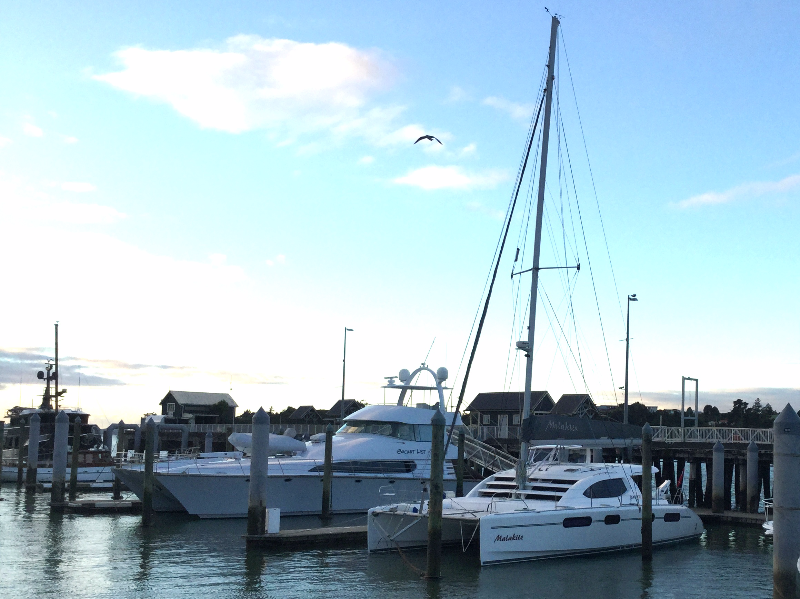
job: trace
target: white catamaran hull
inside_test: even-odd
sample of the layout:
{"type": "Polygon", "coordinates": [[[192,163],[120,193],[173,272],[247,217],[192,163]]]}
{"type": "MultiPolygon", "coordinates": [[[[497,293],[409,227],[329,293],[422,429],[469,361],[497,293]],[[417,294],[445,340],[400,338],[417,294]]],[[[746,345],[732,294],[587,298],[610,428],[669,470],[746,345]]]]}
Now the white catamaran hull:
{"type": "MultiPolygon", "coordinates": [[[[480,544],[480,560],[483,565],[633,549],[641,546],[641,512],[637,505],[611,508],[565,509],[541,511],[498,513],[443,519],[442,544],[461,544],[464,548],[477,539],[480,544]]],[[[407,513],[399,506],[398,511],[391,513],[386,507],[370,510],[368,520],[368,546],[370,551],[427,546],[427,514],[407,513]]],[[[653,506],[653,541],[656,545],[683,541],[698,538],[704,529],[699,517],[686,507],[677,505],[653,506]]]]}
{"type": "MultiPolygon", "coordinates": [[[[78,468],[78,483],[83,486],[89,485],[95,488],[111,488],[113,481],[112,466],[83,466],[78,468]]],[[[37,482],[46,485],[52,484],[52,468],[39,467],[37,470],[37,482]]],[[[18,474],[17,467],[7,466],[2,466],[2,482],[16,482],[18,474]]],[[[71,468],[67,466],[66,473],[66,480],[69,481],[71,474],[71,468]]],[[[25,480],[27,469],[23,467],[23,480],[25,480]]]]}

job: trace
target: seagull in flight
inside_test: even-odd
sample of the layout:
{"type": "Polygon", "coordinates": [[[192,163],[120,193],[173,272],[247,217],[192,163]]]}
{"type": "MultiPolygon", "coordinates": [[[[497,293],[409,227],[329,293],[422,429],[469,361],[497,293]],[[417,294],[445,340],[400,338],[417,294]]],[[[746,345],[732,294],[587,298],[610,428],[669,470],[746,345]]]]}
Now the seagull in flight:
{"type": "Polygon", "coordinates": [[[427,140],[432,141],[436,141],[441,145],[443,144],[442,143],[439,139],[432,135],[424,135],[420,137],[413,143],[415,144],[424,139],[427,140]]]}

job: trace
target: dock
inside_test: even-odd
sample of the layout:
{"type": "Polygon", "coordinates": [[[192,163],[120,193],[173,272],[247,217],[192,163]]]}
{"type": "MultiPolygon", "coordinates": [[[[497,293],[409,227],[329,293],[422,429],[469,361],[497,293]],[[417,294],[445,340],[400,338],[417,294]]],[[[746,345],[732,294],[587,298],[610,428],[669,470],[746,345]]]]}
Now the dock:
{"type": "Polygon", "coordinates": [[[131,500],[112,500],[83,499],[72,501],[66,501],[59,503],[50,503],[52,510],[74,513],[92,514],[115,513],[141,513],[142,505],[141,501],[137,499],[131,500]]]}
{"type": "Polygon", "coordinates": [[[729,524],[749,526],[761,527],[765,521],[765,517],[764,513],[750,513],[738,511],[727,510],[722,513],[714,513],[708,508],[691,508],[701,519],[704,524],[729,524]]]}
{"type": "Polygon", "coordinates": [[[288,548],[311,545],[318,546],[340,546],[346,544],[366,544],[367,538],[367,525],[360,526],[336,527],[328,527],[312,529],[284,530],[276,533],[261,535],[245,535],[246,544],[248,548],[288,548]]]}

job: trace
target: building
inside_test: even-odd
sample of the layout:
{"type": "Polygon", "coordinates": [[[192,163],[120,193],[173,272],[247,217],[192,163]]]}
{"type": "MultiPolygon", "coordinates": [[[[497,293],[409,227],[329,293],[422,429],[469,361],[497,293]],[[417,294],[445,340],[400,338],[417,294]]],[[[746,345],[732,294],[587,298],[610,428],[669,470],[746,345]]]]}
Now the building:
{"type": "MultiPolygon", "coordinates": [[[[524,397],[524,392],[491,392],[489,393],[479,393],[465,410],[466,423],[473,427],[497,427],[494,437],[501,438],[518,437],[517,429],[508,427],[516,427],[520,426],[524,397]]],[[[548,391],[531,391],[531,414],[548,414],[554,406],[554,402],[548,391]]]]}
{"type": "Polygon", "coordinates": [[[324,415],[320,414],[313,406],[300,406],[287,419],[287,424],[297,424],[320,425],[325,423],[324,415]]]}
{"type": "Polygon", "coordinates": [[[563,394],[550,413],[553,415],[574,416],[592,418],[598,411],[589,394],[563,394]]]}
{"type": "Polygon", "coordinates": [[[345,417],[364,407],[364,404],[355,400],[339,400],[326,412],[325,421],[334,423],[341,421],[342,412],[345,417]]]}
{"type": "Polygon", "coordinates": [[[170,390],[160,402],[165,423],[192,424],[210,424],[233,423],[238,405],[228,393],[215,393],[180,391],[174,391],[170,390]]]}

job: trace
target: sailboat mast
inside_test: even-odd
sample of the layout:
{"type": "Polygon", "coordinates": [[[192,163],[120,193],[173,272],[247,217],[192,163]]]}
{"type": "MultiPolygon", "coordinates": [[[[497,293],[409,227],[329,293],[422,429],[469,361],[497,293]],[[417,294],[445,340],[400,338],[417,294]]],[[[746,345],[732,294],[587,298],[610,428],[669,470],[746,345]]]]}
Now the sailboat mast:
{"type": "Polygon", "coordinates": [[[59,391],[58,368],[58,321],[55,324],[55,368],[54,373],[55,395],[55,410],[57,414],[59,410],[59,391]]]}
{"type": "MultiPolygon", "coordinates": [[[[550,122],[554,81],[554,68],[559,20],[554,16],[552,17],[545,102],[545,110],[542,134],[542,143],[534,245],[527,351],[526,356],[526,374],[522,417],[523,421],[530,416],[532,375],[532,363],[534,346],[535,320],[538,297],[538,286],[541,236],[548,152],[550,122]]],[[[527,458],[530,444],[526,441],[521,441],[519,461],[517,467],[517,485],[519,489],[527,489],[527,458]]]]}

